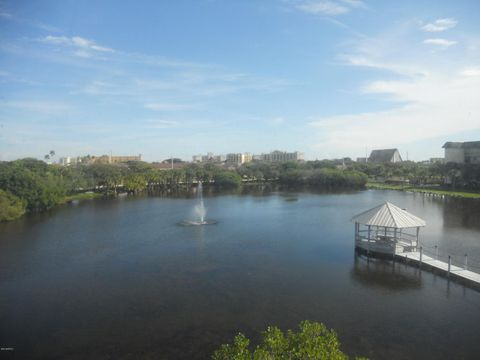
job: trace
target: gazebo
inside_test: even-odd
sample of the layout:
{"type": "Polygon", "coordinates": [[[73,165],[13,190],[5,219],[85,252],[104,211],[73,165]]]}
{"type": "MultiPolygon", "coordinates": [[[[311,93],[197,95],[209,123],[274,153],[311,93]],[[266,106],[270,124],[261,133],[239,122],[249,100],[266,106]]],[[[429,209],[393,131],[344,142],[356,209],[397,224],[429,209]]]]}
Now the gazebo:
{"type": "Polygon", "coordinates": [[[369,253],[392,254],[403,252],[415,251],[419,246],[419,233],[420,227],[426,226],[426,222],[405,210],[398,207],[386,201],[385,203],[354,216],[351,221],[355,223],[355,246],[369,253]]]}

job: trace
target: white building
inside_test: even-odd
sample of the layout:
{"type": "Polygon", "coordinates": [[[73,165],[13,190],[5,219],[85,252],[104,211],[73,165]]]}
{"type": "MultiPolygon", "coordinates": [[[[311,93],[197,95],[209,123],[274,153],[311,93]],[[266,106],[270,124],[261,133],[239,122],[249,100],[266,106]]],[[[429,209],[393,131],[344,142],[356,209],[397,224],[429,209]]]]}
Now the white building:
{"type": "Polygon", "coordinates": [[[230,153],[226,155],[226,162],[230,164],[234,164],[239,165],[252,161],[253,157],[250,153],[230,153]]]}
{"type": "Polygon", "coordinates": [[[223,162],[227,159],[225,155],[216,155],[210,152],[205,155],[196,155],[192,156],[192,162],[200,163],[201,162],[211,162],[218,163],[223,162]]]}
{"type": "Polygon", "coordinates": [[[474,141],[470,142],[447,142],[442,146],[445,150],[445,162],[475,164],[480,164],[480,141],[474,141]]]}
{"type": "Polygon", "coordinates": [[[297,161],[304,161],[304,154],[300,152],[296,151],[297,152],[284,152],[276,150],[266,154],[261,154],[258,159],[262,161],[275,162],[297,161]]]}
{"type": "Polygon", "coordinates": [[[78,164],[76,163],[80,162],[78,158],[73,157],[66,156],[68,157],[63,157],[59,158],[59,164],[63,166],[68,166],[78,164]]]}

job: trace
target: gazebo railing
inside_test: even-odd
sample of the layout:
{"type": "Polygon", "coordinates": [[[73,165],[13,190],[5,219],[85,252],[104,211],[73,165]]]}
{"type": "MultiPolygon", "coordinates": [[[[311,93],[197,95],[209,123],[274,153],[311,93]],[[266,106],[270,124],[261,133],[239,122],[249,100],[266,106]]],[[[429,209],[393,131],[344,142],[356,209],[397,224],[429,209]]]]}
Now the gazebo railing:
{"type": "Polygon", "coordinates": [[[412,246],[417,245],[417,239],[416,235],[409,234],[409,233],[391,230],[387,230],[381,229],[376,230],[370,229],[372,230],[359,230],[356,234],[356,240],[368,241],[372,242],[381,241],[390,241],[394,243],[405,244],[412,246]]]}

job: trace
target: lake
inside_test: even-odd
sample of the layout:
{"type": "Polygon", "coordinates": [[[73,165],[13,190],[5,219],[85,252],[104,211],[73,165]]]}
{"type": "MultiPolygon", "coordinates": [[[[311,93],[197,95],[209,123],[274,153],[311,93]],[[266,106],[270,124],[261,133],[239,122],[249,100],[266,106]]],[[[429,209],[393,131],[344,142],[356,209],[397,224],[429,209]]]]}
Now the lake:
{"type": "Polygon", "coordinates": [[[480,353],[480,292],[409,265],[356,256],[354,250],[354,227],[350,220],[352,216],[388,200],[426,220],[428,225],[419,232],[422,243],[428,248],[438,244],[441,254],[453,253],[458,264],[467,252],[472,265],[480,266],[480,201],[432,198],[419,194],[376,190],[330,194],[299,192],[278,192],[258,189],[237,194],[213,194],[206,196],[207,218],[217,220],[218,224],[198,227],[181,227],[177,223],[192,216],[196,196],[185,197],[149,196],[87,201],[60,207],[46,213],[30,215],[14,222],[0,224],[0,346],[16,349],[1,355],[15,359],[205,359],[222,343],[229,342],[240,330],[256,342],[259,332],[272,324],[284,329],[294,328],[304,319],[322,322],[337,332],[345,352],[377,359],[476,359],[480,353]]]}

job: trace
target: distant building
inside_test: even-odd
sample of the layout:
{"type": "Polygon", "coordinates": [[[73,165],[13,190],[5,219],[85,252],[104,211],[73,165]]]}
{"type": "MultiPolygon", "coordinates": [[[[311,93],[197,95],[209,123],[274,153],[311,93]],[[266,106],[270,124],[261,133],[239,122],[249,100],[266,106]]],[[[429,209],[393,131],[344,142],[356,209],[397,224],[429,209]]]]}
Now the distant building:
{"type": "Polygon", "coordinates": [[[64,157],[59,160],[61,164],[65,166],[82,163],[85,164],[114,164],[123,163],[131,161],[142,161],[141,154],[137,156],[109,156],[111,155],[93,156],[88,155],[86,156],[73,158],[69,157],[64,157]]]}
{"type": "Polygon", "coordinates": [[[429,161],[431,164],[438,163],[444,163],[445,159],[443,158],[430,158],[429,161]]]}
{"type": "Polygon", "coordinates": [[[442,146],[445,150],[445,162],[473,164],[480,164],[480,141],[474,141],[470,142],[447,142],[442,146]]]}
{"type": "Polygon", "coordinates": [[[67,157],[63,157],[59,158],[59,164],[63,166],[69,166],[73,164],[74,162],[72,161],[77,159],[73,158],[72,158],[68,156],[67,157]]]}
{"type": "Polygon", "coordinates": [[[271,152],[267,154],[263,154],[253,157],[257,160],[271,162],[276,162],[297,161],[304,161],[304,154],[300,152],[296,151],[297,152],[284,152],[276,150],[271,152]]]}
{"type": "Polygon", "coordinates": [[[239,165],[252,161],[253,156],[249,153],[243,153],[245,154],[239,153],[230,153],[226,155],[226,160],[227,164],[238,165],[239,165]]]}
{"type": "Polygon", "coordinates": [[[177,163],[179,162],[172,162],[174,163],[168,162],[154,162],[153,161],[152,166],[156,168],[156,169],[163,170],[179,169],[183,168],[187,166],[187,163],[183,162],[177,163]]]}
{"type": "Polygon", "coordinates": [[[59,158],[59,164],[63,166],[69,166],[79,164],[83,162],[83,158],[81,157],[75,157],[65,156],[67,157],[63,157],[59,158]]]}
{"type": "Polygon", "coordinates": [[[402,162],[402,159],[398,150],[399,149],[380,149],[378,150],[373,150],[370,155],[368,159],[369,164],[370,163],[375,163],[379,164],[392,163],[402,162]]]}
{"type": "Polygon", "coordinates": [[[192,156],[192,161],[197,163],[204,162],[222,163],[225,162],[229,165],[239,165],[253,161],[279,162],[294,161],[304,161],[304,154],[300,152],[283,152],[278,150],[265,154],[253,154],[249,152],[243,153],[230,153],[226,155],[214,155],[213,153],[209,153],[206,155],[196,155],[192,156]]]}
{"type": "Polygon", "coordinates": [[[358,157],[356,160],[357,163],[367,163],[368,158],[364,157],[358,157]]]}
{"type": "Polygon", "coordinates": [[[137,155],[139,156],[109,156],[109,163],[112,164],[119,163],[123,163],[133,161],[142,161],[141,156],[141,154],[137,155]]]}
{"type": "Polygon", "coordinates": [[[209,162],[218,163],[225,162],[227,156],[223,155],[216,155],[210,152],[205,155],[196,155],[192,156],[192,162],[198,163],[203,162],[209,162]]]}

